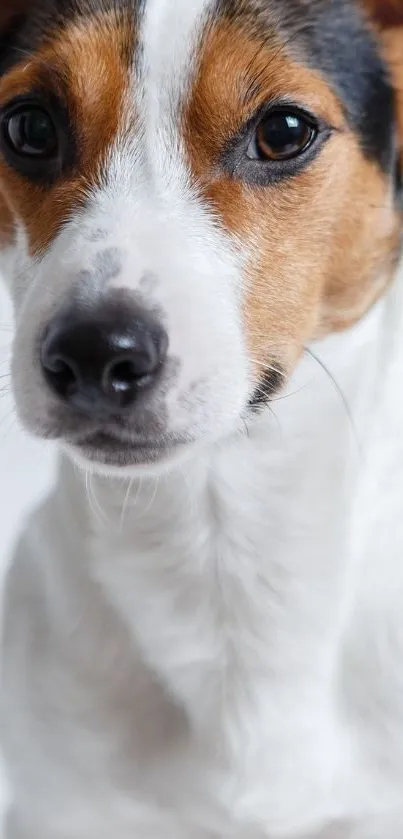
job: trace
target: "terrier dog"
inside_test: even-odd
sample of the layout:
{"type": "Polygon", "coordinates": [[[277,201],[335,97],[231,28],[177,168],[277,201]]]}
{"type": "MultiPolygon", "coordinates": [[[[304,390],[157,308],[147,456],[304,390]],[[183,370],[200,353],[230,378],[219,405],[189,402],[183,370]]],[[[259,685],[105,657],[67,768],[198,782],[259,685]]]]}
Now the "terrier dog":
{"type": "Polygon", "coordinates": [[[21,538],[7,580],[3,639],[2,738],[12,793],[5,836],[14,839],[403,839],[403,276],[399,270],[402,237],[403,61],[403,3],[384,0],[11,0],[0,11],[0,261],[16,310],[12,376],[18,415],[29,432],[57,442],[60,452],[59,480],[50,498],[32,517],[21,538]]]}

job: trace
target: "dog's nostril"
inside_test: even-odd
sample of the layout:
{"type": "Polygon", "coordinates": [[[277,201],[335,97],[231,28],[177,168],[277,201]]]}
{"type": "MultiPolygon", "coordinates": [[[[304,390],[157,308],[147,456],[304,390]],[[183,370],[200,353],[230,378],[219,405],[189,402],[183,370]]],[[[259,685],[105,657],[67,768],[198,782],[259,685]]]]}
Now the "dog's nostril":
{"type": "Polygon", "coordinates": [[[131,389],[134,384],[136,384],[148,374],[146,373],[140,373],[136,364],[131,360],[123,360],[112,365],[105,375],[105,384],[106,388],[110,387],[117,392],[125,392],[131,389]]]}
{"type": "Polygon", "coordinates": [[[74,388],[77,383],[77,374],[72,363],[68,360],[57,354],[52,352],[46,341],[42,351],[42,366],[49,383],[59,396],[66,397],[70,391],[74,388]]]}
{"type": "Polygon", "coordinates": [[[47,363],[46,368],[48,373],[53,374],[58,377],[60,381],[62,381],[67,385],[73,383],[76,379],[76,375],[73,369],[66,361],[61,358],[56,357],[51,359],[51,357],[47,359],[47,363]]]}

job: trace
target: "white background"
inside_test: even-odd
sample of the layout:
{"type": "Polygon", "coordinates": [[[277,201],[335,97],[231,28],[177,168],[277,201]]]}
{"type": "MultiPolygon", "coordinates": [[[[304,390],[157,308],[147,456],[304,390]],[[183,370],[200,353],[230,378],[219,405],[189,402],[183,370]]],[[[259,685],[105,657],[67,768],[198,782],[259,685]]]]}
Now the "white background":
{"type": "MultiPolygon", "coordinates": [[[[28,512],[51,484],[53,453],[49,446],[29,438],[19,427],[14,408],[10,391],[9,361],[12,332],[11,308],[0,277],[0,585],[14,542],[28,512]]],[[[6,790],[0,764],[0,836],[2,836],[1,824],[6,794],[6,790]]]]}
{"type": "Polygon", "coordinates": [[[10,390],[11,382],[9,372],[10,344],[12,336],[12,328],[11,309],[8,298],[0,278],[0,567],[4,567],[12,543],[27,511],[50,483],[52,452],[49,446],[38,441],[30,439],[20,428],[14,408],[10,390]]]}

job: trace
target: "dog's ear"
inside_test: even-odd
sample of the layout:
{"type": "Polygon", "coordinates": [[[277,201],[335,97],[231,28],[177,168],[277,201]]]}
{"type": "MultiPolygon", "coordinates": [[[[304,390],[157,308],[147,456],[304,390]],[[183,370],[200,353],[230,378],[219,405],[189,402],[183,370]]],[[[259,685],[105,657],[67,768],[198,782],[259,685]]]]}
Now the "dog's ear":
{"type": "Polygon", "coordinates": [[[396,94],[398,142],[400,148],[401,170],[403,176],[403,0],[361,0],[381,40],[383,47],[383,53],[387,63],[396,94]]]}

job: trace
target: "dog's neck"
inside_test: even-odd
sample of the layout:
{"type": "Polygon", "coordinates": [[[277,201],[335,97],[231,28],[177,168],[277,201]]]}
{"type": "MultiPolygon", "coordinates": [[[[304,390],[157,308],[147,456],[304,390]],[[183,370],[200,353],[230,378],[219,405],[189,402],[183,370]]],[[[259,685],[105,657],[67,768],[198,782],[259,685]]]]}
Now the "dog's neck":
{"type": "MultiPolygon", "coordinates": [[[[296,691],[305,699],[294,705],[299,731],[305,707],[310,720],[315,707],[322,709],[336,671],[341,640],[356,595],[358,574],[366,547],[371,541],[373,483],[383,479],[387,442],[377,451],[378,427],[397,456],[395,430],[402,427],[403,415],[396,388],[399,367],[403,371],[399,282],[361,324],[347,334],[335,336],[312,348],[331,374],[307,353],[284,395],[250,423],[249,431],[198,453],[164,477],[127,481],[85,477],[65,463],[59,491],[70,497],[79,521],[77,556],[94,575],[128,627],[143,658],[185,709],[196,730],[221,733],[225,725],[227,745],[241,725],[284,705],[296,691]],[[249,703],[254,713],[242,714],[243,703],[249,703]]],[[[293,726],[291,706],[284,718],[293,726]]]]}

